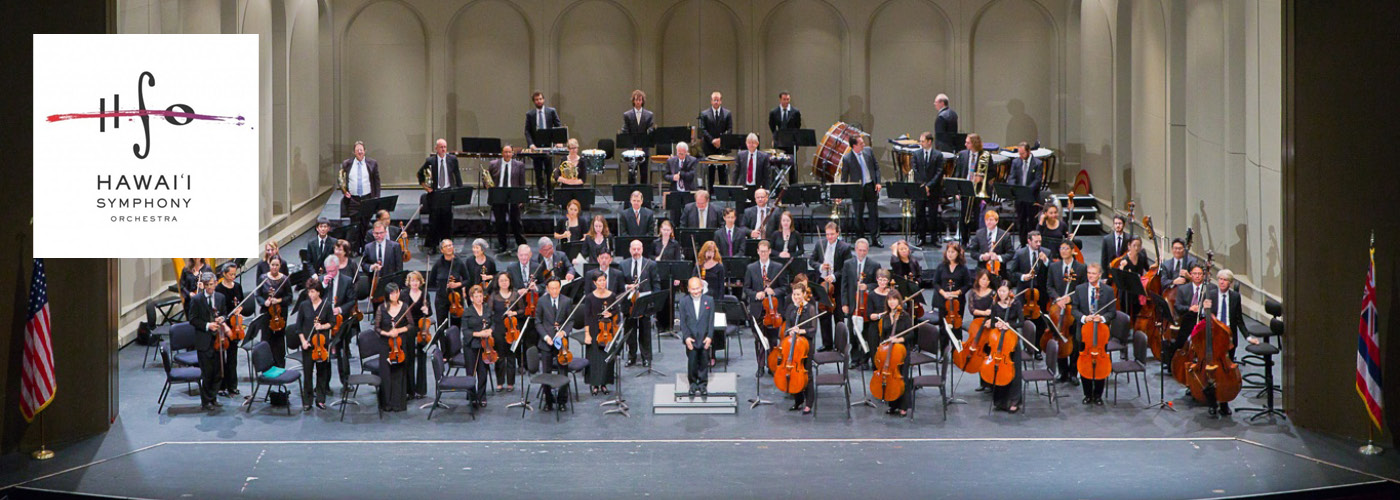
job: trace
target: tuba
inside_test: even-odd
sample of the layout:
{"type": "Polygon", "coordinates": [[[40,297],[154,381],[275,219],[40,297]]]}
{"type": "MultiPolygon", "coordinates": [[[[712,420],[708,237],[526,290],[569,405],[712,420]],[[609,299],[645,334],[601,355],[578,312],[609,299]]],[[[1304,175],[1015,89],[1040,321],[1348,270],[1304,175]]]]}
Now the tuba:
{"type": "Polygon", "coordinates": [[[566,159],[564,159],[557,168],[558,175],[554,176],[554,184],[558,186],[560,178],[564,179],[573,180],[577,179],[578,170],[577,165],[566,159]]]}

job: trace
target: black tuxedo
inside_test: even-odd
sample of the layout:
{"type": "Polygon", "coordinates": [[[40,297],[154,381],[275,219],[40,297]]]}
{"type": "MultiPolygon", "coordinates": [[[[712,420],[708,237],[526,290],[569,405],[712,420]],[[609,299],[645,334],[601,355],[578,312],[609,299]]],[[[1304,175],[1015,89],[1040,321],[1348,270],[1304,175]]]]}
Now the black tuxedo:
{"type": "MultiPolygon", "coordinates": [[[[606,269],[608,278],[607,283],[607,288],[615,294],[619,294],[623,292],[626,283],[622,272],[613,265],[606,269]]],[[[594,280],[604,270],[600,268],[592,270],[587,272],[584,278],[586,280],[583,286],[583,296],[593,292],[596,287],[594,280]]],[[[615,300],[615,297],[607,299],[608,301],[615,300]]]]}
{"type": "Polygon", "coordinates": [[[1065,295],[1072,294],[1077,287],[1086,282],[1086,265],[1071,260],[1071,270],[1074,278],[1067,283],[1065,279],[1064,261],[1052,261],[1049,265],[1046,287],[1046,294],[1049,300],[1054,300],[1065,295]]]}
{"type": "MultiPolygon", "coordinates": [[[[1180,271],[1184,270],[1189,273],[1191,266],[1197,263],[1197,260],[1188,254],[1185,258],[1181,259],[1170,258],[1163,261],[1161,266],[1160,279],[1161,283],[1164,288],[1170,286],[1175,279],[1180,276],[1180,271]]],[[[1189,285],[1189,277],[1186,283],[1181,286],[1189,285]]]]}
{"type": "Polygon", "coordinates": [[[1102,237],[1100,263],[1107,277],[1110,262],[1114,259],[1126,253],[1131,236],[1126,231],[1120,236],[1112,232],[1110,227],[1110,232],[1102,237]]]}
{"type": "Polygon", "coordinates": [[[337,239],[329,236],[327,236],[323,242],[317,236],[311,239],[307,245],[307,262],[303,262],[303,267],[307,269],[313,269],[317,275],[325,273],[324,262],[326,257],[333,254],[337,239]]]}
{"type": "MultiPolygon", "coordinates": [[[[449,154],[440,159],[435,154],[429,156],[418,170],[417,176],[419,184],[428,187],[434,192],[441,188],[455,188],[463,185],[457,157],[449,154]],[[443,180],[442,171],[446,166],[447,178],[443,180]]],[[[429,214],[429,228],[424,243],[432,251],[437,251],[438,245],[442,240],[451,237],[453,221],[452,208],[438,209],[432,206],[433,193],[429,192],[420,197],[420,205],[424,206],[422,210],[429,214]]]]}
{"type": "MultiPolygon", "coordinates": [[[[562,127],[556,108],[546,106],[541,109],[533,108],[528,111],[525,118],[525,140],[527,145],[535,146],[534,133],[539,129],[542,114],[545,129],[562,127]]],[[[547,197],[551,187],[546,176],[549,172],[551,160],[548,156],[540,156],[532,159],[535,182],[538,192],[547,197]]],[[[552,144],[543,144],[539,146],[552,146],[552,144]]],[[[524,186],[523,178],[519,185],[524,186]]]]}
{"type": "Polygon", "coordinates": [[[548,279],[557,278],[562,284],[566,279],[569,272],[571,272],[571,266],[567,259],[562,252],[556,250],[550,259],[549,265],[546,267],[544,257],[540,254],[535,254],[531,260],[531,268],[541,279],[538,288],[539,292],[543,297],[548,279]],[[549,277],[545,277],[545,268],[549,268],[549,277]]]}
{"type": "Polygon", "coordinates": [[[745,209],[741,218],[738,224],[750,229],[757,229],[761,232],[760,239],[765,238],[772,232],[778,229],[780,212],[772,207],[765,207],[766,211],[764,219],[760,227],[758,213],[759,207],[752,206],[745,209]]]}
{"type": "Polygon", "coordinates": [[[623,113],[620,133],[625,134],[649,134],[655,129],[653,112],[645,109],[641,109],[640,124],[637,115],[637,110],[634,108],[630,108],[623,113]]]}
{"type": "MultiPolygon", "coordinates": [[[[691,229],[699,228],[699,216],[700,210],[693,202],[686,205],[681,216],[681,227],[691,229]]],[[[704,210],[706,214],[706,224],[705,228],[714,228],[723,226],[723,222],[720,210],[713,203],[709,203],[704,210]]]]}
{"type": "MultiPolygon", "coordinates": [[[[733,133],[733,116],[730,110],[722,107],[717,111],[712,107],[708,107],[699,113],[697,119],[699,123],[697,134],[702,146],[702,150],[706,156],[722,154],[727,154],[729,150],[714,146],[712,141],[719,138],[723,135],[733,133]]],[[[705,187],[712,189],[716,184],[716,174],[722,183],[727,177],[728,164],[711,164],[707,170],[705,187]]]]}
{"type": "Polygon", "coordinates": [[[366,244],[362,250],[361,272],[368,276],[373,273],[371,266],[377,263],[381,264],[380,277],[402,271],[404,267],[404,261],[402,251],[398,244],[386,238],[383,244],[383,260],[379,260],[378,242],[372,241],[366,244]]]}
{"type": "Polygon", "coordinates": [[[958,114],[950,107],[946,107],[940,110],[935,120],[934,127],[935,147],[940,150],[952,153],[957,151],[962,145],[955,142],[954,137],[958,132],[958,114]]]}
{"type": "Polygon", "coordinates": [[[709,367],[709,356],[704,347],[704,339],[712,338],[714,331],[714,317],[716,306],[714,299],[709,295],[701,295],[700,300],[700,309],[696,310],[694,298],[687,294],[679,299],[678,312],[682,345],[687,340],[692,340],[694,348],[686,351],[688,381],[692,386],[708,383],[709,367]]]}
{"type": "Polygon", "coordinates": [[[672,189],[679,191],[694,191],[699,188],[696,185],[696,171],[698,164],[698,158],[687,154],[683,163],[677,157],[673,156],[667,160],[667,179],[671,184],[672,189]],[[681,178],[680,182],[676,182],[673,177],[676,174],[680,174],[681,178]]]}
{"type": "MultiPolygon", "coordinates": [[[[1005,267],[1008,274],[1017,285],[1016,290],[1027,289],[1027,283],[1021,280],[1021,275],[1029,273],[1033,266],[1037,269],[1033,284],[1036,289],[1041,290],[1043,295],[1046,287],[1048,274],[1046,268],[1042,267],[1038,256],[1033,258],[1031,248],[1027,246],[1015,251],[1012,257],[1005,267]]],[[[1046,256],[1048,263],[1049,252],[1043,247],[1033,253],[1046,256]]]]}
{"type": "Polygon", "coordinates": [[[642,207],[638,210],[634,210],[630,205],[618,212],[618,236],[654,236],[656,227],[655,216],[652,210],[646,207],[642,207]]]}
{"type": "MultiPolygon", "coordinates": [[[[655,261],[643,257],[636,260],[630,258],[620,262],[623,283],[629,284],[642,283],[638,288],[638,293],[647,293],[664,289],[659,282],[657,272],[657,266],[655,261]]],[[[632,320],[625,321],[629,334],[627,339],[628,359],[637,359],[638,349],[640,345],[641,357],[648,362],[652,357],[651,322],[650,317],[643,316],[632,320]]]]}
{"type": "Polygon", "coordinates": [[[983,227],[976,232],[967,245],[967,259],[978,266],[983,265],[978,256],[990,250],[1001,257],[1003,264],[1009,261],[1015,249],[1012,237],[1008,236],[1005,229],[998,228],[994,234],[989,234],[986,227],[983,227]]]}
{"type": "MultiPolygon", "coordinates": [[[[879,215],[877,205],[878,194],[872,188],[865,193],[872,198],[862,202],[852,202],[855,213],[856,233],[860,237],[869,237],[872,245],[878,243],[879,233],[879,215]],[[865,217],[868,211],[871,219],[868,224],[865,217]]],[[[864,177],[861,165],[853,148],[841,159],[842,181],[850,183],[863,183],[864,177]]],[[[860,155],[864,160],[869,180],[868,184],[880,184],[881,180],[878,162],[872,151],[867,147],[860,155]]]]}
{"type": "MultiPolygon", "coordinates": [[[[765,270],[769,281],[769,286],[774,292],[779,311],[783,311],[783,306],[788,303],[785,299],[789,291],[789,280],[786,272],[779,273],[783,265],[770,259],[765,269],[762,262],[756,261],[749,264],[746,269],[743,281],[745,300],[748,304],[750,314],[761,319],[763,315],[763,304],[767,299],[761,301],[756,298],[757,293],[763,292],[765,288],[763,279],[765,270]]],[[[770,341],[774,340],[777,332],[771,332],[770,341]]]]}
{"type": "Polygon", "coordinates": [[[1223,295],[1217,286],[1208,286],[1206,296],[1211,302],[1211,308],[1207,313],[1218,316],[1222,310],[1222,294],[1224,299],[1223,309],[1225,319],[1222,320],[1231,332],[1232,349],[1230,355],[1232,359],[1244,334],[1244,323],[1239,291],[1230,288],[1223,295]]]}
{"type": "Polygon", "coordinates": [[[196,331],[194,346],[197,351],[201,378],[201,403],[206,406],[216,402],[216,393],[220,371],[220,353],[213,350],[213,342],[217,332],[208,328],[208,324],[214,321],[218,311],[224,309],[224,296],[216,291],[211,296],[204,292],[198,292],[190,298],[191,307],[187,318],[196,331]]]}
{"type": "Polygon", "coordinates": [[[750,230],[742,226],[736,224],[732,229],[728,229],[722,226],[715,231],[713,238],[721,257],[741,257],[746,255],[746,245],[750,230]]]}
{"type": "MultiPolygon", "coordinates": [[[[1013,159],[1009,168],[1007,180],[1007,184],[1029,187],[1035,198],[1039,200],[1042,182],[1043,161],[1032,156],[1023,162],[1019,157],[1013,159]]],[[[1034,202],[1027,202],[1015,201],[1016,232],[1022,236],[1034,229],[1036,222],[1034,221],[1037,210],[1034,202]]]]}
{"type": "MultiPolygon", "coordinates": [[[[562,323],[573,309],[572,300],[561,293],[557,299],[552,298],[546,294],[541,295],[535,310],[535,328],[538,333],[537,347],[541,357],[544,372],[551,373],[564,373],[567,367],[560,366],[557,361],[558,350],[555,346],[556,335],[561,329],[563,335],[567,335],[571,327],[562,323]],[[547,342],[545,336],[550,337],[547,342]],[[557,323],[559,328],[554,328],[557,323]]],[[[542,388],[547,404],[552,404],[556,402],[552,389],[546,386],[542,388]]]]}
{"type": "MultiPolygon", "coordinates": [[[[514,236],[517,244],[525,244],[521,215],[521,204],[514,203],[492,204],[493,215],[497,232],[498,247],[506,247],[507,224],[514,236]]],[[[524,163],[517,159],[512,159],[507,167],[502,165],[502,158],[491,161],[487,169],[498,187],[521,187],[525,186],[524,163]],[[503,174],[508,171],[509,175],[508,180],[503,174]]]]}
{"type": "Polygon", "coordinates": [[[921,148],[913,153],[911,166],[914,173],[914,180],[924,186],[928,191],[926,200],[913,202],[915,223],[918,236],[926,240],[937,236],[942,230],[941,212],[938,208],[939,201],[942,197],[944,170],[944,163],[942,152],[936,149],[925,150],[921,148]]]}
{"type": "MultiPolygon", "coordinates": [[[[781,105],[770,111],[769,120],[769,128],[772,135],[774,147],[781,150],[790,155],[795,154],[796,148],[791,146],[785,147],[777,147],[778,136],[778,132],[784,130],[796,130],[802,128],[802,123],[801,112],[796,108],[790,106],[784,115],[781,105]]],[[[797,169],[793,168],[788,171],[789,183],[793,184],[797,183],[797,169]]]]}
{"type": "Polygon", "coordinates": [[[767,189],[771,184],[772,174],[769,163],[771,156],[766,152],[759,150],[755,151],[754,180],[753,184],[748,184],[747,179],[750,153],[747,149],[739,152],[737,156],[731,184],[742,186],[751,185],[767,189]]]}

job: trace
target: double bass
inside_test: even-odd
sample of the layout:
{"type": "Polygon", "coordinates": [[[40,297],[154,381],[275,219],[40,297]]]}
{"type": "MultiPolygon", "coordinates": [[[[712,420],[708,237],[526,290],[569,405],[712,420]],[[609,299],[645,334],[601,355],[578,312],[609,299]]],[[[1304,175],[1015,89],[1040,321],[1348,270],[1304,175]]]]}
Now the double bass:
{"type": "Polygon", "coordinates": [[[1140,307],[1136,316],[1133,320],[1133,329],[1144,332],[1148,337],[1149,346],[1154,357],[1162,360],[1162,345],[1170,341],[1170,330],[1166,325],[1169,319],[1158,316],[1158,311],[1152,298],[1161,296],[1163,291],[1159,278],[1162,262],[1159,243],[1156,237],[1150,216],[1144,216],[1142,222],[1145,229],[1145,236],[1153,241],[1153,247],[1157,258],[1156,265],[1149,269],[1140,277],[1142,286],[1146,294],[1138,298],[1140,307]]]}
{"type": "MultiPolygon", "coordinates": [[[[1190,353],[1190,347],[1189,343],[1176,351],[1172,356],[1170,369],[1174,378],[1184,385],[1188,384],[1187,377],[1187,364],[1191,360],[1190,353]]],[[[1202,300],[1202,301],[1192,305],[1200,306],[1197,313],[1199,320],[1197,325],[1192,325],[1193,332],[1195,327],[1206,318],[1207,314],[1202,300]]],[[[1204,267],[1204,271],[1208,274],[1213,265],[1213,250],[1207,250],[1207,262],[1204,267]]],[[[1205,295],[1204,291],[1199,299],[1203,299],[1205,295]]]]}
{"type": "MultiPolygon", "coordinates": [[[[1074,244],[1075,238],[1080,227],[1085,217],[1082,217],[1073,224],[1073,230],[1068,234],[1064,240],[1071,242],[1071,248],[1073,257],[1076,262],[1082,264],[1085,262],[1082,251],[1078,245],[1074,244]]],[[[1065,211],[1067,216],[1071,216],[1075,207],[1074,202],[1076,194],[1072,188],[1067,197],[1067,207],[1065,211]]]]}
{"type": "Polygon", "coordinates": [[[1230,359],[1233,335],[1229,328],[1212,314],[1197,324],[1189,340],[1188,351],[1183,357],[1187,357],[1185,379],[1193,397],[1200,402],[1228,403],[1238,397],[1242,384],[1242,376],[1237,364],[1230,359]]]}

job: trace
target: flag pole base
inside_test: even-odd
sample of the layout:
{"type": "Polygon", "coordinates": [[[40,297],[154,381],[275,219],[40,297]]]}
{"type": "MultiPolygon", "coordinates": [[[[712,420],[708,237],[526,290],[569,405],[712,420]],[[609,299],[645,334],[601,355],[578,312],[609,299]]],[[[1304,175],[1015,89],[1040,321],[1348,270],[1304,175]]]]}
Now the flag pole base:
{"type": "Polygon", "coordinates": [[[1359,448],[1358,451],[1363,455],[1372,456],[1381,454],[1384,450],[1383,448],[1376,446],[1368,440],[1368,444],[1359,448]]]}
{"type": "Polygon", "coordinates": [[[38,460],[47,460],[52,459],[55,455],[53,451],[45,448],[41,448],[41,449],[33,452],[32,455],[33,459],[38,460]]]}

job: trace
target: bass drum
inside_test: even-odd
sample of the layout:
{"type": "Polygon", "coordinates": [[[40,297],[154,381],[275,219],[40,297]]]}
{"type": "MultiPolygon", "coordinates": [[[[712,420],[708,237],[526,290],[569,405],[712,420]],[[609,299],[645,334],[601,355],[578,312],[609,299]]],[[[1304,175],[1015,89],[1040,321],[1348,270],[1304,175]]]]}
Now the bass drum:
{"type": "Polygon", "coordinates": [[[868,135],[859,129],[844,122],[837,122],[828,129],[813,160],[812,172],[815,178],[824,183],[839,181],[841,160],[849,149],[849,139],[858,135],[868,135]]]}

